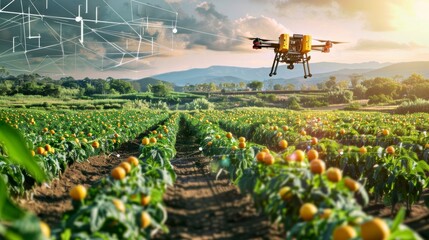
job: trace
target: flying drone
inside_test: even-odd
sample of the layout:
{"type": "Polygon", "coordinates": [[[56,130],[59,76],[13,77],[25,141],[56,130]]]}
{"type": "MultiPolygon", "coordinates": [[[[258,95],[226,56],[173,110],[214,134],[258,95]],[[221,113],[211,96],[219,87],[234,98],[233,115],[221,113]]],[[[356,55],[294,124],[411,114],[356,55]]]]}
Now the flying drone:
{"type": "Polygon", "coordinates": [[[277,69],[280,62],[288,64],[287,68],[291,70],[294,69],[294,63],[302,63],[304,71],[304,78],[313,77],[310,71],[309,62],[311,58],[308,54],[311,50],[318,51],[325,53],[329,53],[334,43],[335,44],[344,43],[340,42],[327,40],[313,39],[324,44],[312,45],[312,38],[310,35],[294,34],[290,37],[289,34],[281,34],[279,37],[279,41],[264,39],[256,37],[257,38],[247,38],[253,41],[253,49],[272,48],[274,49],[275,55],[269,76],[277,75],[277,69]]]}

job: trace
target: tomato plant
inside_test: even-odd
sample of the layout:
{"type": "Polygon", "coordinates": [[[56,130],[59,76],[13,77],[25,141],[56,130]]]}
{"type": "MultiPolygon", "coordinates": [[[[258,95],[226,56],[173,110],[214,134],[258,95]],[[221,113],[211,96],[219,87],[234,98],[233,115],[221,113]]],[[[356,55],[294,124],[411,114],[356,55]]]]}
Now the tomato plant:
{"type": "MultiPolygon", "coordinates": [[[[391,237],[406,236],[412,239],[420,239],[415,233],[402,225],[398,228],[403,219],[404,212],[400,212],[394,224],[387,220],[379,220],[364,213],[361,208],[369,202],[367,188],[374,198],[380,192],[384,200],[393,206],[399,202],[405,201],[409,206],[420,197],[422,188],[427,186],[425,175],[428,171],[427,164],[419,159],[418,153],[413,153],[410,147],[403,147],[401,136],[395,131],[396,136],[392,136],[390,131],[379,129],[379,124],[370,129],[363,129],[372,136],[361,136],[358,122],[345,113],[323,115],[330,121],[317,117],[299,115],[295,112],[252,109],[224,113],[213,111],[201,112],[186,116],[187,124],[200,141],[204,154],[212,157],[214,169],[219,175],[222,171],[229,172],[231,180],[237,184],[242,192],[251,194],[257,207],[267,214],[273,222],[281,222],[287,231],[289,239],[314,238],[322,236],[326,238],[333,235],[336,228],[345,224],[355,224],[347,229],[355,232],[355,236],[361,236],[369,231],[360,231],[357,225],[362,227],[368,222],[377,221],[388,225],[391,237]],[[237,149],[236,137],[224,138],[227,131],[231,131],[233,136],[242,136],[251,141],[237,149]],[[324,161],[310,158],[310,150],[315,151],[324,161]],[[343,173],[361,181],[356,181],[349,177],[342,177],[343,173]],[[287,144],[278,145],[280,140],[286,140],[287,144]],[[334,168],[325,172],[326,166],[334,168]],[[371,142],[373,147],[364,147],[371,142]],[[312,207],[302,211],[307,205],[312,207]],[[392,144],[398,147],[397,151],[392,144]]],[[[390,122],[383,115],[373,114],[367,119],[390,122]]],[[[410,143],[414,148],[420,144],[419,140],[410,143]]],[[[409,134],[417,134],[413,129],[409,134]]]]}

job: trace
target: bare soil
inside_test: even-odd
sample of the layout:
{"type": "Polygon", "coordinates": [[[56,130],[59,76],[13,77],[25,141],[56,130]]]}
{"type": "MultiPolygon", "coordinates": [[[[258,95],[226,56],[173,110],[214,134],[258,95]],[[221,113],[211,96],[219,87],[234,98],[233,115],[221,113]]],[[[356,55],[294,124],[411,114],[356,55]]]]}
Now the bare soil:
{"type": "Polygon", "coordinates": [[[266,217],[257,212],[250,197],[239,193],[238,188],[229,181],[225,175],[216,180],[215,175],[210,170],[210,159],[202,156],[193,138],[182,132],[176,146],[178,153],[172,161],[177,175],[177,179],[175,185],[167,190],[164,199],[167,206],[168,216],[167,225],[170,230],[170,234],[161,234],[155,237],[162,239],[279,239],[283,239],[281,231],[271,224],[266,217]]]}

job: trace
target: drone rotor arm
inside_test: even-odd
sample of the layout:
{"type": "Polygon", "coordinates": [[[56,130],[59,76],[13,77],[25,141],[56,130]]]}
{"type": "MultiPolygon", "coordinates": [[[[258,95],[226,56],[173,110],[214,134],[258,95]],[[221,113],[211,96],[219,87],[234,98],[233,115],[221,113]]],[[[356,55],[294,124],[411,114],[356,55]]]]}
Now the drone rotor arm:
{"type": "Polygon", "coordinates": [[[264,39],[260,39],[262,38],[258,39],[263,42],[274,41],[276,40],[264,39]]]}

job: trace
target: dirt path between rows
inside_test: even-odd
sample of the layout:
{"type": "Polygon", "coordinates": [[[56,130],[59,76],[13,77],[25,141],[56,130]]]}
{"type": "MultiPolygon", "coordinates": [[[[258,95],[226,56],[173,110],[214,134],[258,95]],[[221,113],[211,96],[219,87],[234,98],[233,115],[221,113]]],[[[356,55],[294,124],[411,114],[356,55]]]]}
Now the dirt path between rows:
{"type": "Polygon", "coordinates": [[[176,158],[172,160],[177,177],[174,187],[170,187],[165,194],[164,198],[168,213],[167,225],[170,230],[170,234],[162,234],[157,236],[158,239],[281,239],[280,231],[275,229],[269,222],[267,218],[257,213],[250,197],[240,194],[236,186],[232,185],[225,175],[216,180],[215,175],[210,172],[210,159],[202,156],[193,138],[189,136],[185,131],[179,133],[176,146],[177,152],[176,158]]]}

